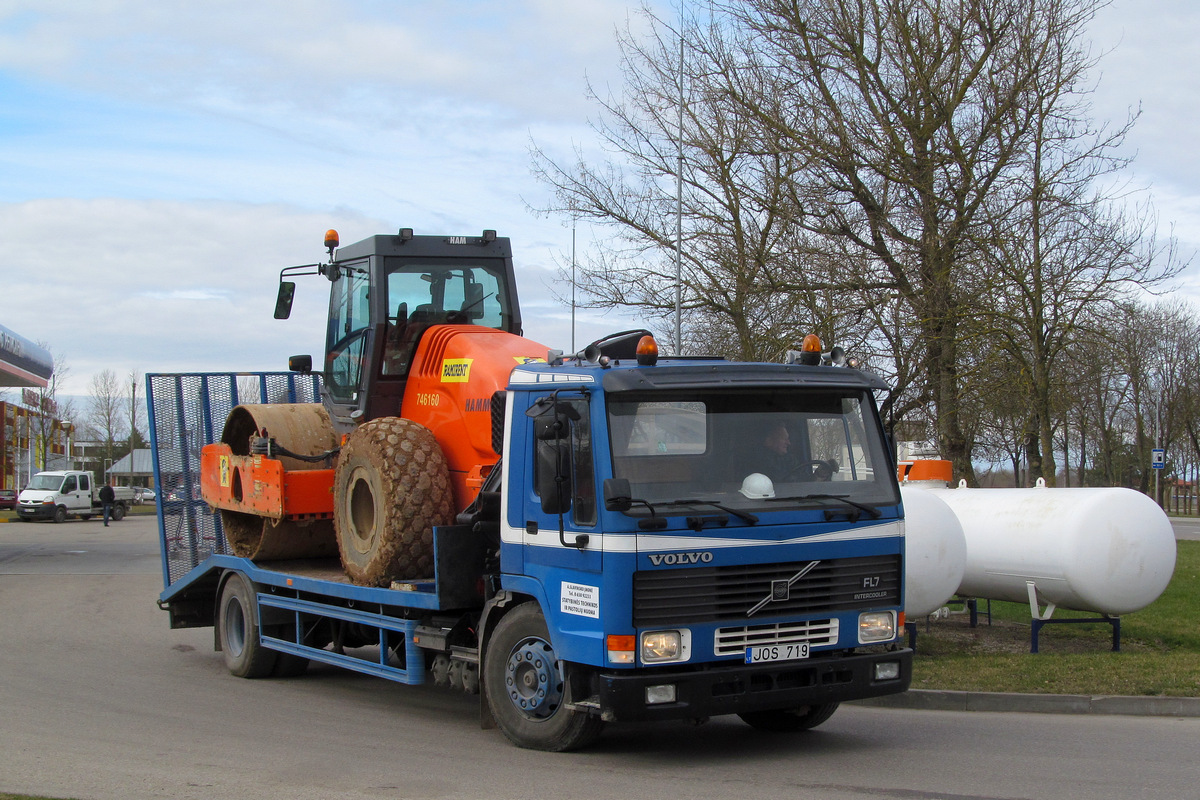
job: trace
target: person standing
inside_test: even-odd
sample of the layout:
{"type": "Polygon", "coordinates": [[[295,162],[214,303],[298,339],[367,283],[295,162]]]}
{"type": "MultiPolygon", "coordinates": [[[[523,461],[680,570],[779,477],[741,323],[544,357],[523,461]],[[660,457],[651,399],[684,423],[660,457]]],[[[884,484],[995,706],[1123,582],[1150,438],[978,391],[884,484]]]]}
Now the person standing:
{"type": "Polygon", "coordinates": [[[99,498],[102,505],[104,526],[108,527],[110,515],[115,498],[114,488],[107,482],[99,491],[99,498]]]}

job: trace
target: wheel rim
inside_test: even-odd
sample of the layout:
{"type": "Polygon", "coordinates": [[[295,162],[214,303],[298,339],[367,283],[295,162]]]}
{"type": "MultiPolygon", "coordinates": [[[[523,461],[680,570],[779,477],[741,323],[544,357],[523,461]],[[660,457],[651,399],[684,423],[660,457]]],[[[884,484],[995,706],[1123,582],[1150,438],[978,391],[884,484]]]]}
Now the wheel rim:
{"type": "Polygon", "coordinates": [[[370,553],[376,534],[376,511],[375,494],[367,471],[359,466],[351,475],[349,483],[350,487],[346,499],[351,542],[357,552],[364,555],[370,553]]]}
{"type": "Polygon", "coordinates": [[[506,665],[505,683],[511,703],[527,718],[536,720],[545,719],[553,715],[561,705],[563,683],[558,661],[552,648],[548,642],[538,637],[530,637],[521,641],[513,648],[506,665]]]}
{"type": "Polygon", "coordinates": [[[245,619],[241,605],[237,598],[230,598],[227,603],[224,618],[225,645],[234,657],[240,656],[244,649],[246,640],[245,619]]]}

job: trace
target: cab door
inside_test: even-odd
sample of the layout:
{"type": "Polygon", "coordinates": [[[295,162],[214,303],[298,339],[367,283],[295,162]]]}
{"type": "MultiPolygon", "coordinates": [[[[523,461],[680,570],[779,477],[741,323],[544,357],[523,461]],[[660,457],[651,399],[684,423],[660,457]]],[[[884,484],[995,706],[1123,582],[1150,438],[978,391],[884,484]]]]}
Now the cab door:
{"type": "Polygon", "coordinates": [[[86,475],[80,475],[70,474],[65,477],[60,492],[62,498],[60,502],[70,511],[79,511],[91,508],[90,482],[86,475]]]}
{"type": "Polygon", "coordinates": [[[527,514],[523,538],[526,573],[530,574],[542,567],[562,568],[599,572],[602,566],[602,544],[596,535],[598,514],[591,418],[588,399],[577,395],[558,398],[555,403],[558,410],[528,419],[532,443],[531,458],[527,459],[526,480],[527,514]],[[557,417],[556,432],[550,433],[557,417]]]}

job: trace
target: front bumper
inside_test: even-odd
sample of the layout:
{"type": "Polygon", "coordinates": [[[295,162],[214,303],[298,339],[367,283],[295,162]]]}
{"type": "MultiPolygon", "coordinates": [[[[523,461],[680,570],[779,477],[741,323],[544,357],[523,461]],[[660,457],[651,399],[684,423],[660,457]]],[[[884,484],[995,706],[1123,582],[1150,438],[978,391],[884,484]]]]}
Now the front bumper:
{"type": "Polygon", "coordinates": [[[605,671],[598,675],[598,698],[602,716],[613,721],[639,721],[700,718],[765,710],[786,709],[894,694],[907,690],[911,681],[912,650],[905,648],[886,652],[820,657],[804,660],[755,665],[717,664],[691,670],[647,671],[605,671]],[[676,692],[676,702],[650,705],[646,701],[646,687],[673,684],[676,692]],[[876,663],[899,662],[900,674],[896,679],[878,681],[874,679],[876,663]]]}
{"type": "Polygon", "coordinates": [[[15,510],[19,517],[26,519],[49,519],[53,518],[56,508],[55,504],[37,504],[32,506],[18,505],[15,510]]]}

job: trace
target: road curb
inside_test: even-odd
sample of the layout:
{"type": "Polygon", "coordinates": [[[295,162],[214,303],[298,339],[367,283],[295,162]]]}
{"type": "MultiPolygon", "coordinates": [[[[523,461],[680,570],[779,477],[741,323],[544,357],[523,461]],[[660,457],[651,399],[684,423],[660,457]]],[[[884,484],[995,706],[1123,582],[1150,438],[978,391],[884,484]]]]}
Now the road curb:
{"type": "Polygon", "coordinates": [[[1127,696],[1060,695],[974,692],[939,690],[910,690],[901,694],[856,701],[852,704],[872,707],[929,710],[1040,713],[1189,717],[1200,717],[1200,698],[1156,696],[1149,697],[1127,696]]]}

